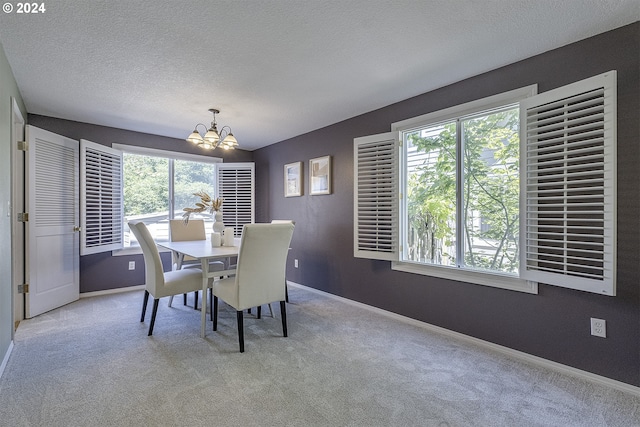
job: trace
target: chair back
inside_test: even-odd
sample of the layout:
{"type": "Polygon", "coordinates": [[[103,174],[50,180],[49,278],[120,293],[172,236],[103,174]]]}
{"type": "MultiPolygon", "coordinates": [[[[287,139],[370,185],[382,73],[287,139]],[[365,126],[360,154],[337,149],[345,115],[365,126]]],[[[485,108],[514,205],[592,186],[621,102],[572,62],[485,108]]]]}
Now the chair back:
{"type": "MultiPolygon", "coordinates": [[[[185,223],[184,220],[175,219],[169,221],[170,231],[170,241],[183,241],[206,240],[206,236],[204,220],[200,219],[192,219],[185,223]]],[[[189,262],[196,261],[194,257],[184,256],[183,262],[189,262]]],[[[173,254],[173,263],[176,264],[175,254],[173,254]]]]}
{"type": "Polygon", "coordinates": [[[273,224],[291,223],[295,225],[295,221],[291,220],[283,220],[275,219],[270,222],[273,224]]]}
{"type": "Polygon", "coordinates": [[[170,232],[170,241],[183,241],[206,240],[204,220],[200,219],[192,219],[185,223],[184,220],[179,219],[169,220],[170,232]]]}
{"type": "Polygon", "coordinates": [[[154,296],[158,294],[158,290],[164,286],[164,274],[163,267],[159,252],[151,234],[146,226],[143,222],[129,222],[129,227],[138,241],[142,249],[145,263],[145,287],[148,292],[154,296]]]}
{"type": "Polygon", "coordinates": [[[236,280],[238,295],[239,309],[245,309],[276,301],[285,301],[285,281],[286,261],[289,247],[295,226],[291,222],[279,224],[245,224],[243,229],[236,271],[236,280]]]}

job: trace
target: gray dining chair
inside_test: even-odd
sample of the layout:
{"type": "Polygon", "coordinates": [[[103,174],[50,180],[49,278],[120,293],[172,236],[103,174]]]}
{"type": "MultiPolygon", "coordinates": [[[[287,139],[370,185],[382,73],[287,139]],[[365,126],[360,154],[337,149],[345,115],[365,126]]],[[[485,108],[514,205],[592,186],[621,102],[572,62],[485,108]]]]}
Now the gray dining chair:
{"type": "Polygon", "coordinates": [[[217,330],[218,300],[220,298],[236,310],[240,353],[244,351],[244,310],[278,301],[280,305],[283,331],[283,336],[287,336],[286,310],[285,303],[285,289],[282,285],[285,279],[286,259],[294,229],[293,222],[282,224],[245,224],[243,231],[238,256],[235,276],[214,281],[212,286],[213,298],[213,331],[217,330]]]}
{"type": "MultiPolygon", "coordinates": [[[[200,219],[191,219],[187,222],[181,219],[169,220],[170,241],[183,241],[206,240],[206,234],[204,220],[200,219]]],[[[182,268],[200,268],[201,265],[199,261],[185,255],[182,264],[182,268]]],[[[209,272],[226,270],[225,263],[221,261],[210,261],[209,266],[209,272]]],[[[198,309],[198,298],[199,290],[194,293],[194,309],[198,309]]],[[[174,270],[177,264],[177,254],[173,253],[172,256],[174,270]]],[[[183,304],[187,306],[187,294],[183,294],[183,304]]],[[[168,303],[171,307],[172,297],[168,303]]]]}
{"type": "Polygon", "coordinates": [[[183,294],[189,292],[198,290],[202,288],[203,281],[202,270],[194,268],[168,271],[164,273],[162,263],[158,249],[151,234],[143,222],[129,222],[129,227],[138,241],[142,249],[145,263],[145,290],[141,318],[140,322],[144,322],[149,294],[153,297],[154,301],[148,334],[151,337],[157,312],[159,299],[168,296],[183,294]]]}

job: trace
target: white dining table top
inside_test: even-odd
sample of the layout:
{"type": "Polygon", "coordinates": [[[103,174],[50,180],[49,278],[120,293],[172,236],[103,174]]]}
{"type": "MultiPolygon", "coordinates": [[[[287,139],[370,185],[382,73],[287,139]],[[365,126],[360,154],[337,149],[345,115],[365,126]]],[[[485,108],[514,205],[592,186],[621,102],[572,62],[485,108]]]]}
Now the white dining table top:
{"type": "Polygon", "coordinates": [[[198,259],[204,259],[223,258],[238,255],[241,238],[234,238],[234,246],[222,246],[212,247],[209,239],[205,240],[178,241],[170,242],[172,241],[158,243],[158,246],[198,259]]]}

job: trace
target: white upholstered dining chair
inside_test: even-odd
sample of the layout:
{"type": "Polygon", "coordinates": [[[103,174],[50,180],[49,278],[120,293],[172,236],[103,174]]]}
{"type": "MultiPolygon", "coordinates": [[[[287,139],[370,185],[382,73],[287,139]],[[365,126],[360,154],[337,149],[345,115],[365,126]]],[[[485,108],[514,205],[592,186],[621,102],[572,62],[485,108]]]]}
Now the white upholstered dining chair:
{"type": "MultiPolygon", "coordinates": [[[[204,220],[200,219],[192,219],[187,222],[181,219],[169,220],[169,237],[171,241],[183,241],[206,240],[206,236],[204,220]]],[[[200,268],[200,262],[191,257],[185,256],[182,262],[182,268],[200,268]]],[[[225,263],[221,261],[209,261],[209,272],[225,270],[225,263]]],[[[198,309],[198,291],[194,291],[194,309],[198,309]]],[[[177,256],[173,252],[172,257],[174,268],[178,263],[177,256]]],[[[187,294],[183,294],[183,304],[187,305],[187,294]]],[[[171,306],[173,296],[168,303],[171,306]]]]}
{"type": "Polygon", "coordinates": [[[243,229],[235,276],[213,281],[213,331],[217,330],[218,298],[224,301],[236,310],[240,352],[244,352],[243,310],[279,301],[281,310],[283,336],[287,337],[287,330],[284,285],[287,255],[294,229],[293,222],[281,224],[246,224],[243,229]]]}
{"type": "Polygon", "coordinates": [[[197,290],[202,288],[203,281],[202,270],[194,268],[168,271],[164,273],[162,263],[158,249],[152,236],[146,226],[143,222],[130,222],[129,227],[138,241],[142,249],[145,263],[145,290],[141,318],[141,322],[144,322],[149,294],[154,298],[154,302],[148,334],[150,337],[153,331],[158,305],[159,299],[163,297],[177,295],[197,290]]]}
{"type": "MultiPolygon", "coordinates": [[[[281,220],[275,219],[270,222],[273,224],[293,224],[295,227],[295,221],[291,220],[281,220]]],[[[286,275],[285,278],[284,282],[285,290],[285,302],[289,303],[288,290],[287,282],[286,279],[286,275]]],[[[261,306],[257,306],[257,317],[260,318],[261,316],[261,306]]],[[[270,303],[268,306],[271,316],[274,317],[274,313],[270,303]]],[[[251,309],[249,309],[248,312],[251,313],[251,309]]]]}
{"type": "MultiPolygon", "coordinates": [[[[290,223],[294,225],[295,225],[295,221],[291,220],[281,220],[275,219],[270,222],[273,224],[290,223]]],[[[288,288],[286,280],[286,276],[285,278],[285,300],[288,304],[289,301],[288,290],[288,288]]],[[[269,305],[269,307],[271,311],[271,307],[269,305]]]]}

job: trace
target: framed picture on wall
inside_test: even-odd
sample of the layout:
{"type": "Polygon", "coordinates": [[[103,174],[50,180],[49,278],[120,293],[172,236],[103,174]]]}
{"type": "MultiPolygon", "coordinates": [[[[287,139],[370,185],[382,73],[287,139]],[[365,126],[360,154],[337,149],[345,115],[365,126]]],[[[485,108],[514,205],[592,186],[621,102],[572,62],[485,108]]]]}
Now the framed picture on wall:
{"type": "Polygon", "coordinates": [[[309,163],[310,187],[310,195],[320,195],[331,194],[331,156],[317,157],[319,158],[310,159],[309,163]]]}
{"type": "Polygon", "coordinates": [[[302,195],[302,161],[286,164],[285,163],[284,170],[284,191],[285,197],[293,197],[302,195]]]}

